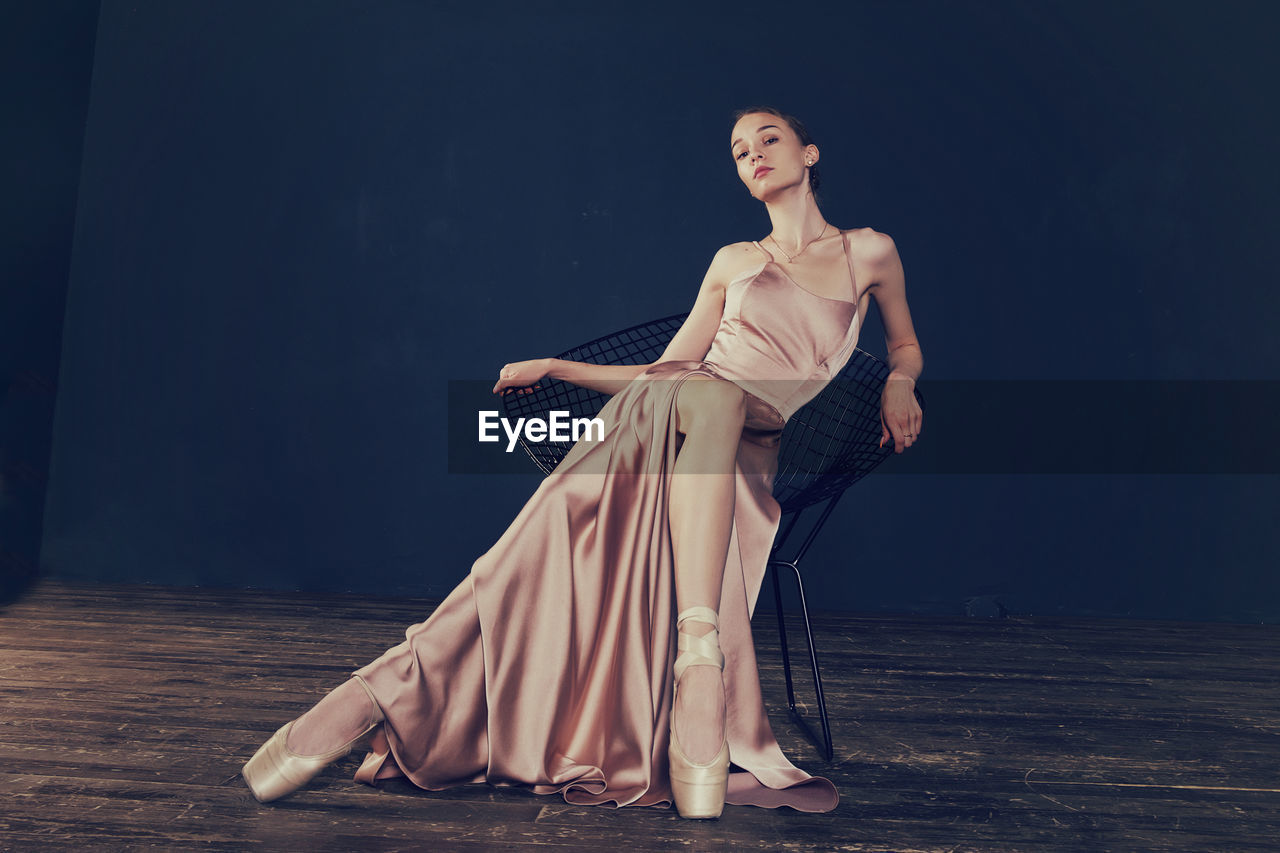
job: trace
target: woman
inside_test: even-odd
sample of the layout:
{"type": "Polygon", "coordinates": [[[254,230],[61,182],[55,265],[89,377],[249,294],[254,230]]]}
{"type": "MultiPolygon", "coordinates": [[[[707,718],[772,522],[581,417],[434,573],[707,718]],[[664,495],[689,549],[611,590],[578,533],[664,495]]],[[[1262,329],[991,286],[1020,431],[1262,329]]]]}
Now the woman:
{"type": "Polygon", "coordinates": [[[535,493],[500,539],[429,619],[406,630],[406,640],[360,670],[303,716],[283,726],[247,763],[242,774],[259,801],[270,801],[296,790],[370,734],[373,746],[355,778],[370,783],[401,774],[431,791],[468,782],[520,785],[582,804],[675,805],[684,818],[718,818],[725,802],[826,812],[837,805],[834,785],[795,768],[781,753],[762,705],[749,622],[780,515],[771,492],[782,425],[845,365],[854,347],[870,295],[875,297],[886,329],[890,372],[882,397],[882,437],[900,453],[920,436],[922,415],[912,392],[923,363],[907,306],[902,268],[892,239],[868,228],[842,232],[825,221],[815,200],[819,151],[800,122],[769,107],[736,113],[729,147],[743,184],[766,208],[774,229],[765,241],[734,243],[716,252],[689,316],[659,359],[650,365],[610,366],[542,359],[504,365],[493,392],[518,393],[548,376],[614,395],[600,413],[607,426],[602,442],[579,441],[535,493]]]}

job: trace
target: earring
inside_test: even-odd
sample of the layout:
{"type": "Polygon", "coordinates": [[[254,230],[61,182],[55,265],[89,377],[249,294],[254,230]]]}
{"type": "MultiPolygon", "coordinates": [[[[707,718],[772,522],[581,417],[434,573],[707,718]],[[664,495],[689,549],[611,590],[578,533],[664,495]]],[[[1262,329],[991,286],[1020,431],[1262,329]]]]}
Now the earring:
{"type": "Polygon", "coordinates": [[[812,166],[813,164],[811,160],[806,160],[806,166],[812,166]]]}

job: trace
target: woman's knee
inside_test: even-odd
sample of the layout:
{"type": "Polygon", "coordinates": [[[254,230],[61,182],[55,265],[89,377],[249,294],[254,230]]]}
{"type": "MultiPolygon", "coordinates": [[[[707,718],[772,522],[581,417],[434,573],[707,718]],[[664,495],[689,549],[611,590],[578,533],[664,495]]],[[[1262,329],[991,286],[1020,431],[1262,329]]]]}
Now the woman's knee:
{"type": "Polygon", "coordinates": [[[695,432],[700,430],[731,431],[740,431],[745,421],[746,409],[745,394],[740,387],[730,381],[709,377],[691,377],[683,383],[677,393],[676,405],[679,431],[684,433],[695,432]]]}

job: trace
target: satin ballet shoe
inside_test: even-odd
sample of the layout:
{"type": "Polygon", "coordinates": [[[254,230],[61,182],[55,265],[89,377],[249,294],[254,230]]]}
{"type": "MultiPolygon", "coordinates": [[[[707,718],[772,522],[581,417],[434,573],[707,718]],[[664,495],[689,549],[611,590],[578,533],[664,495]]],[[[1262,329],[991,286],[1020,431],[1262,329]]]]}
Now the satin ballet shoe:
{"type": "Polygon", "coordinates": [[[303,787],[329,765],[348,754],[382,722],[385,718],[374,696],[362,679],[357,679],[372,701],[373,720],[360,734],[336,749],[317,755],[301,755],[290,750],[287,745],[288,735],[297,719],[285,724],[264,744],[242,768],[241,775],[256,799],[263,803],[274,801],[303,787]]]}
{"type": "MultiPolygon", "coordinates": [[[[721,817],[725,801],[730,761],[727,734],[717,753],[708,763],[697,763],[688,758],[676,739],[673,702],[670,724],[669,761],[671,786],[676,807],[681,817],[689,819],[708,819],[721,817]]],[[[680,652],[674,664],[676,689],[683,674],[688,667],[697,665],[714,666],[723,672],[724,660],[718,641],[718,618],[715,611],[706,606],[695,606],[682,611],[677,618],[678,646],[680,652]],[[679,628],[686,620],[711,624],[713,629],[700,637],[680,632],[679,628]]]]}

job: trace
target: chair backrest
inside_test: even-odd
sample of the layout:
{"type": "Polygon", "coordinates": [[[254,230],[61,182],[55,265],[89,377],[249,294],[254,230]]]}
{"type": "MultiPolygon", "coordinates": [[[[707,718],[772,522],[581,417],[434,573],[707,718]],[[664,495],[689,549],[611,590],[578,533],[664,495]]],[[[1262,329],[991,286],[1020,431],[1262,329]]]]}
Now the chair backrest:
{"type": "MultiPolygon", "coordinates": [[[[869,472],[894,451],[891,442],[881,449],[880,398],[889,370],[883,361],[856,347],[845,366],[821,393],[789,418],[781,439],[774,494],[784,513],[794,512],[838,494],[869,472]]],[[[585,343],[557,356],[562,359],[601,364],[645,364],[657,360],[688,314],[679,314],[644,323],[585,343]]],[[[607,395],[564,382],[548,379],[536,390],[523,394],[508,394],[502,397],[507,418],[544,416],[550,410],[568,411],[571,417],[594,417],[609,399],[607,395]]],[[[545,475],[550,473],[567,454],[573,442],[528,442],[521,437],[521,445],[545,475]]],[[[923,409],[923,398],[917,389],[917,399],[923,409]]]]}

